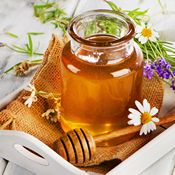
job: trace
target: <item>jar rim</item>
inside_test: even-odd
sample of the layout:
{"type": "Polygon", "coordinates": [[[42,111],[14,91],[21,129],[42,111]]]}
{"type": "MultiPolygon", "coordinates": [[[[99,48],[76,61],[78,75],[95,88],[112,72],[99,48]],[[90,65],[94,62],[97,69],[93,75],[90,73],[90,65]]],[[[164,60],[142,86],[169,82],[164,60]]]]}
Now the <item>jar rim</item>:
{"type": "Polygon", "coordinates": [[[88,46],[103,47],[112,47],[126,42],[134,38],[135,34],[135,22],[127,15],[121,12],[115,12],[111,10],[104,9],[100,9],[98,10],[94,10],[88,11],[79,15],[76,17],[72,19],[68,28],[68,32],[71,37],[76,41],[81,44],[88,45],[88,46]],[[88,17],[92,15],[96,15],[99,14],[111,14],[122,19],[126,22],[128,26],[128,30],[126,34],[120,38],[112,39],[114,40],[105,42],[105,46],[104,43],[97,42],[92,40],[88,40],[87,38],[84,38],[80,36],[79,35],[75,29],[75,27],[74,27],[78,21],[83,19],[84,18],[88,17]]]}

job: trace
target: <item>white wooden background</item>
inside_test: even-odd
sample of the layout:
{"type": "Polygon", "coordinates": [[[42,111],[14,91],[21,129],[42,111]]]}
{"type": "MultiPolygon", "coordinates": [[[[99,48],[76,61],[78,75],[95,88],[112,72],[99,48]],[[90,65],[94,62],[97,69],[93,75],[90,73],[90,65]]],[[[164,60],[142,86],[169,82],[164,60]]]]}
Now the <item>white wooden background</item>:
{"type": "MultiPolygon", "coordinates": [[[[61,31],[57,29],[54,29],[52,25],[48,24],[41,24],[33,15],[33,10],[31,4],[35,0],[0,0],[0,42],[11,44],[15,43],[21,45],[25,44],[27,37],[27,32],[44,32],[44,34],[39,36],[34,36],[33,39],[35,44],[40,43],[39,51],[43,53],[46,48],[53,32],[61,36],[61,31]],[[17,34],[20,38],[15,39],[5,35],[5,32],[11,32],[17,34]]],[[[116,3],[123,8],[127,9],[131,9],[139,7],[143,9],[149,9],[149,12],[152,16],[152,21],[156,29],[161,33],[161,37],[167,40],[175,41],[175,8],[175,0],[162,0],[163,5],[168,10],[168,14],[162,14],[160,6],[158,4],[157,0],[134,0],[130,1],[126,0],[112,0],[116,3]]],[[[26,77],[15,77],[13,73],[11,73],[4,77],[0,79],[0,108],[2,108],[20,92],[30,81],[33,74],[36,71],[34,70],[26,77]]],[[[108,7],[103,0],[58,0],[61,6],[70,16],[79,14],[85,11],[95,9],[104,8],[108,8],[108,7]]],[[[142,175],[171,175],[174,165],[175,152],[174,150],[144,172],[143,171],[142,175]]],[[[6,48],[0,48],[0,74],[5,70],[24,59],[26,59],[26,55],[17,54],[6,48]]],[[[0,158],[0,174],[7,175],[32,175],[32,173],[10,162],[8,162],[2,158],[0,158]]],[[[164,99],[164,107],[162,108],[161,115],[165,115],[169,111],[174,109],[175,100],[175,96],[170,89],[166,86],[166,91],[164,99]]],[[[36,57],[32,59],[39,59],[36,57]]]]}

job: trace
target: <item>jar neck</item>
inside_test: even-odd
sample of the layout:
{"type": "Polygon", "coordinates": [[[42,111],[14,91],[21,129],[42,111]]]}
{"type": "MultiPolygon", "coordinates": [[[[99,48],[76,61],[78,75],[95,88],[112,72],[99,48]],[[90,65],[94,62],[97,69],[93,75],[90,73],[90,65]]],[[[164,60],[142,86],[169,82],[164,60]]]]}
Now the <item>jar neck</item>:
{"type": "Polygon", "coordinates": [[[79,43],[73,39],[71,39],[70,43],[71,47],[71,51],[75,56],[84,61],[91,63],[100,65],[111,64],[115,64],[129,57],[132,53],[134,49],[134,43],[133,39],[132,39],[128,41],[112,47],[99,47],[84,45],[79,43]]]}
{"type": "Polygon", "coordinates": [[[93,10],[95,11],[90,11],[76,17],[72,21],[69,26],[68,31],[71,37],[71,47],[72,53],[76,55],[79,58],[90,63],[101,64],[114,64],[126,58],[133,53],[133,40],[135,33],[135,29],[133,21],[129,17],[124,14],[119,12],[115,12],[108,10],[93,10]]]}

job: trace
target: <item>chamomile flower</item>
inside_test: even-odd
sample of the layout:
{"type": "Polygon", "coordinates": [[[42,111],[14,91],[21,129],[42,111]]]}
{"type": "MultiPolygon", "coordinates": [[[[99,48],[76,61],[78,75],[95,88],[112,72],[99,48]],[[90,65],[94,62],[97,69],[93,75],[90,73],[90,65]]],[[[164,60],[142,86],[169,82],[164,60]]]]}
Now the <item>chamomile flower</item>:
{"type": "Polygon", "coordinates": [[[128,118],[130,119],[127,124],[137,126],[142,125],[140,132],[140,135],[149,133],[154,130],[156,130],[156,126],[155,123],[160,121],[159,120],[157,117],[152,117],[154,116],[158,113],[158,109],[155,107],[151,108],[150,104],[145,98],[143,101],[143,106],[139,101],[135,101],[135,105],[137,106],[138,110],[131,108],[129,108],[130,115],[129,113],[128,118]]]}
{"type": "Polygon", "coordinates": [[[137,38],[140,43],[143,44],[144,44],[149,40],[153,42],[155,42],[158,40],[156,39],[160,37],[159,36],[158,32],[155,31],[152,27],[150,23],[146,24],[142,24],[141,26],[137,26],[136,29],[136,34],[135,38],[137,38]]]}
{"type": "Polygon", "coordinates": [[[42,114],[42,118],[43,117],[50,121],[50,122],[54,122],[54,123],[58,122],[59,119],[60,121],[61,114],[60,109],[49,109],[44,113],[42,114]]]}
{"type": "Polygon", "coordinates": [[[26,96],[22,98],[26,100],[24,103],[24,104],[30,108],[32,105],[32,103],[37,101],[37,99],[36,92],[37,92],[34,85],[30,84],[24,89],[27,91],[31,92],[30,96],[26,96]]]}

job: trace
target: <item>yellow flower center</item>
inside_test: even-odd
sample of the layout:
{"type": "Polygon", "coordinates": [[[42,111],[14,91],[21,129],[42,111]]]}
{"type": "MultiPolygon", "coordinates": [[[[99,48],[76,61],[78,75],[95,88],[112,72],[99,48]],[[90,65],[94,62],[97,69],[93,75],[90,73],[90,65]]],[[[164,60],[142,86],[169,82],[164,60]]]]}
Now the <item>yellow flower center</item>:
{"type": "Polygon", "coordinates": [[[141,117],[141,121],[143,125],[144,124],[148,123],[152,120],[152,116],[147,112],[144,112],[141,117]]]}
{"type": "Polygon", "coordinates": [[[141,34],[145,37],[149,37],[148,38],[152,36],[152,30],[148,28],[144,28],[141,33],[143,33],[141,34]]]}

